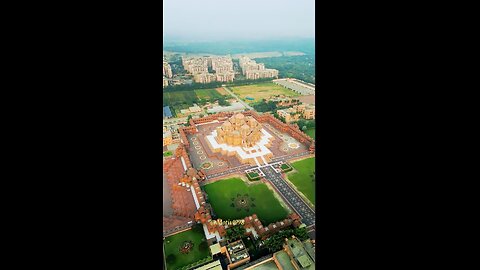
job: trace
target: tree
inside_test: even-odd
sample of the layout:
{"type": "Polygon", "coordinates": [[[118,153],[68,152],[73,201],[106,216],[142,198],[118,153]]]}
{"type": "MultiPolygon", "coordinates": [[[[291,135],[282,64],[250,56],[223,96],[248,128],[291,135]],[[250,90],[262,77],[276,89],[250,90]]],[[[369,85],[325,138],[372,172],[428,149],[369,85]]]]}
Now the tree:
{"type": "Polygon", "coordinates": [[[229,106],[231,105],[228,101],[227,102],[225,98],[219,98],[218,100],[218,104],[221,106],[229,106]]]}
{"type": "Polygon", "coordinates": [[[236,225],[238,226],[231,227],[226,230],[226,238],[229,240],[235,240],[241,238],[245,235],[246,230],[245,229],[242,225],[236,225]]]}
{"type": "Polygon", "coordinates": [[[205,241],[201,242],[199,245],[199,249],[200,251],[204,251],[208,249],[208,243],[205,241]]]}
{"type": "Polygon", "coordinates": [[[293,233],[296,237],[302,241],[303,241],[309,238],[308,234],[305,227],[303,228],[296,228],[293,232],[293,233]]]}
{"type": "Polygon", "coordinates": [[[305,125],[302,127],[302,131],[306,131],[307,129],[307,127],[305,125]]]}

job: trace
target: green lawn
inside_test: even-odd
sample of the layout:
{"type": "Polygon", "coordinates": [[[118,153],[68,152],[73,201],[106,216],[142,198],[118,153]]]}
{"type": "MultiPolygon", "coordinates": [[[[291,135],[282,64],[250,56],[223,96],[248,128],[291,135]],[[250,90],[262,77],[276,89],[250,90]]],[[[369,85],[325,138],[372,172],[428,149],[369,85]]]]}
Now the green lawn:
{"type": "Polygon", "coordinates": [[[258,173],[252,172],[248,173],[247,175],[250,181],[251,180],[258,180],[260,178],[258,173]]]}
{"type": "Polygon", "coordinates": [[[165,255],[166,260],[172,253],[175,257],[175,259],[172,263],[167,260],[167,270],[175,270],[195,262],[204,258],[210,255],[211,257],[208,245],[206,245],[206,249],[200,251],[200,243],[206,240],[201,226],[197,226],[192,229],[172,236],[167,237],[164,241],[165,255]],[[188,254],[184,254],[180,253],[179,249],[184,242],[185,241],[193,241],[193,248],[188,254]]]}
{"type": "Polygon", "coordinates": [[[299,172],[294,172],[287,174],[289,180],[296,186],[298,190],[302,193],[311,201],[314,206],[315,204],[315,183],[314,178],[310,175],[314,174],[315,168],[315,157],[291,163],[292,167],[299,172]]]}
{"type": "Polygon", "coordinates": [[[211,101],[223,97],[216,89],[197,89],[199,90],[194,90],[195,93],[199,99],[203,99],[211,101]]]}
{"type": "Polygon", "coordinates": [[[178,110],[186,108],[193,105],[193,103],[197,103],[198,102],[198,98],[195,92],[196,91],[189,90],[185,91],[165,92],[163,92],[164,105],[169,105],[171,109],[178,109],[178,110]]]}
{"type": "Polygon", "coordinates": [[[172,151],[166,151],[164,152],[163,153],[164,158],[165,157],[172,156],[173,155],[172,151]]]}
{"type": "Polygon", "coordinates": [[[248,187],[240,178],[232,178],[223,180],[203,186],[208,195],[208,198],[218,218],[225,220],[241,219],[252,214],[256,214],[265,226],[273,222],[279,221],[285,218],[288,214],[287,209],[283,208],[278,200],[274,196],[273,192],[263,183],[256,184],[248,187]],[[239,197],[247,198],[249,205],[248,209],[236,207],[234,203],[236,203],[239,197]]]}
{"type": "Polygon", "coordinates": [[[300,95],[295,92],[279,85],[269,82],[265,82],[267,83],[262,83],[250,85],[240,86],[235,86],[231,87],[232,91],[241,98],[245,100],[247,103],[252,104],[268,98],[275,95],[282,95],[295,97],[300,95]],[[250,100],[244,99],[248,96],[254,98],[254,100],[250,100]]]}
{"type": "Polygon", "coordinates": [[[305,132],[307,135],[314,139],[315,139],[315,128],[309,128],[311,129],[307,129],[305,132]]]}

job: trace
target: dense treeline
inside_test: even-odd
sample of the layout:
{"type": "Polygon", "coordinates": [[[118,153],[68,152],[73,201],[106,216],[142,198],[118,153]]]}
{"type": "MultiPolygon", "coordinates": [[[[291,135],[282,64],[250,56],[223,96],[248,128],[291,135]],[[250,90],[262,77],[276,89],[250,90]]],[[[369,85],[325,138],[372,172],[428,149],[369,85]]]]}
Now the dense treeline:
{"type": "Polygon", "coordinates": [[[224,84],[227,86],[238,86],[255,84],[265,82],[272,81],[271,77],[265,79],[249,80],[235,80],[232,82],[227,83],[223,82],[214,82],[202,84],[203,83],[197,83],[178,85],[166,86],[168,87],[163,88],[163,92],[185,91],[188,90],[216,88],[220,87],[224,84]]]}
{"type": "Polygon", "coordinates": [[[258,41],[235,41],[213,42],[205,42],[176,44],[168,43],[163,46],[163,50],[168,51],[191,53],[225,54],[233,54],[257,52],[278,51],[299,51],[308,54],[315,54],[315,41],[312,37],[307,39],[297,39],[258,41]]]}
{"type": "Polygon", "coordinates": [[[301,56],[290,56],[274,57],[257,59],[257,63],[258,62],[264,63],[266,67],[280,70],[279,71],[279,77],[286,78],[294,78],[299,79],[303,81],[315,84],[315,55],[303,55],[301,56]]]}
{"type": "Polygon", "coordinates": [[[261,112],[271,112],[276,113],[277,110],[282,109],[289,108],[289,106],[277,106],[278,102],[279,101],[271,101],[271,100],[267,102],[265,99],[263,99],[258,103],[257,103],[252,106],[256,111],[261,112]]]}
{"type": "Polygon", "coordinates": [[[286,238],[290,238],[294,234],[299,240],[303,241],[309,238],[307,232],[305,228],[289,228],[291,229],[284,230],[277,233],[265,240],[265,245],[271,252],[275,252],[281,250],[286,238]]]}

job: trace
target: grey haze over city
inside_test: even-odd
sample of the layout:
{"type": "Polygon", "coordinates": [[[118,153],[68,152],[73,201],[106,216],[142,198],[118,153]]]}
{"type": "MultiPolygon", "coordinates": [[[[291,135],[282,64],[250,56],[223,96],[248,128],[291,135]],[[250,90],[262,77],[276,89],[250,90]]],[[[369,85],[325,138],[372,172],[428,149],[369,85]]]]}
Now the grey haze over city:
{"type": "Polygon", "coordinates": [[[163,0],[163,32],[164,42],[196,42],[246,40],[258,40],[292,38],[315,38],[315,0],[309,0],[200,0],[163,0]]]}

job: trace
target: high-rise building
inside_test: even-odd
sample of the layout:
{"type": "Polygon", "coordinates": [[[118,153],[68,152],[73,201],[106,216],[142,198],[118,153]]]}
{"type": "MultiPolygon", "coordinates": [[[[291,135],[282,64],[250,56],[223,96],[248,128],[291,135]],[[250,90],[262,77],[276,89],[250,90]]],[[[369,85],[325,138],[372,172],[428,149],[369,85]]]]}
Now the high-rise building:
{"type": "Polygon", "coordinates": [[[247,57],[241,57],[239,61],[242,70],[242,74],[246,76],[247,79],[251,79],[272,78],[278,78],[278,70],[274,69],[266,69],[263,63],[256,63],[256,61],[252,60],[247,57]]]}
{"type": "Polygon", "coordinates": [[[234,72],[218,72],[214,75],[216,75],[216,81],[223,82],[231,82],[233,81],[235,76],[234,72]]]}
{"type": "Polygon", "coordinates": [[[164,60],[163,65],[163,76],[166,76],[168,78],[172,78],[173,76],[172,70],[170,65],[166,62],[164,60]]]}
{"type": "Polygon", "coordinates": [[[199,73],[194,75],[194,81],[197,83],[207,83],[214,82],[216,79],[216,75],[209,73],[199,73]]]}

